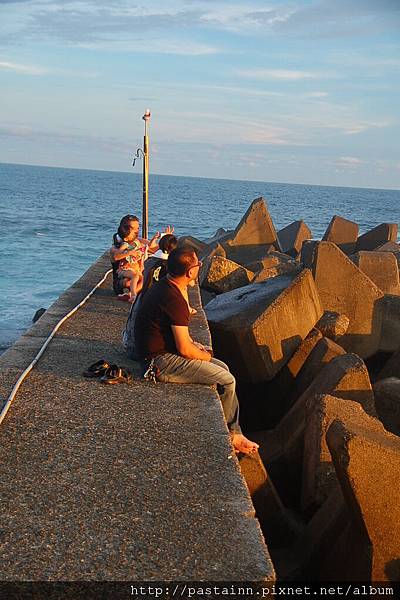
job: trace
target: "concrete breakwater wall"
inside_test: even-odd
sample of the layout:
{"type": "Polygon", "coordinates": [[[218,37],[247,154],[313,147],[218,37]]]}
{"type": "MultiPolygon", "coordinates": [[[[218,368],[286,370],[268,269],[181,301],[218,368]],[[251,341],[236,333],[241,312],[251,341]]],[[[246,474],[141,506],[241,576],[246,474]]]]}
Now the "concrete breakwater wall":
{"type": "Polygon", "coordinates": [[[241,463],[279,580],[400,581],[400,347],[400,303],[398,225],[384,222],[361,236],[357,224],[337,216],[333,217],[322,239],[314,240],[308,225],[299,220],[277,232],[264,200],[258,197],[252,204],[234,231],[218,230],[213,238],[205,241],[187,238],[202,258],[203,266],[199,276],[203,300],[216,355],[229,364],[237,379],[243,427],[248,435],[260,443],[258,460],[244,458],[241,463]]]}
{"type": "MultiPolygon", "coordinates": [[[[121,332],[126,320],[128,306],[115,300],[109,277],[85,304],[63,324],[33,370],[22,384],[0,429],[0,492],[2,517],[0,555],[0,581],[261,581],[267,584],[275,579],[274,569],[246,486],[231,447],[218,396],[212,387],[196,385],[154,384],[135,379],[131,385],[121,384],[109,386],[82,377],[82,371],[100,358],[136,371],[135,364],[126,357],[121,344],[121,332]]],[[[61,296],[17,343],[0,357],[0,395],[5,400],[20,375],[37,354],[58,320],[82,300],[110,267],[106,253],[70,288],[61,296]]],[[[192,304],[198,311],[191,324],[192,337],[204,343],[209,343],[209,332],[200,301],[199,288],[190,290],[192,304]]]]}

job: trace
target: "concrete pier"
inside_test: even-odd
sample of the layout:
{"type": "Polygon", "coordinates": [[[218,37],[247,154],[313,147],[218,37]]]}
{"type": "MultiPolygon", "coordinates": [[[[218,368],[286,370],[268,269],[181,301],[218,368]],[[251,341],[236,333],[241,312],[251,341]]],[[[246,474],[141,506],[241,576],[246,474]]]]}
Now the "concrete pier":
{"type": "MultiPolygon", "coordinates": [[[[84,306],[63,324],[38,363],[23,383],[0,429],[0,491],[2,515],[0,533],[0,581],[174,581],[274,581],[274,570],[249,495],[230,444],[220,402],[215,390],[209,386],[150,383],[138,379],[136,365],[125,356],[120,337],[130,306],[115,299],[109,277],[84,306]],[[134,384],[102,385],[99,381],[82,378],[82,371],[100,357],[136,372],[134,384]]],[[[90,291],[110,267],[106,253],[70,288],[61,296],[16,344],[0,357],[0,394],[5,401],[19,376],[35,356],[56,323],[90,291]]],[[[192,322],[192,338],[209,343],[209,333],[197,287],[191,290],[191,304],[199,310],[192,322]]]]}

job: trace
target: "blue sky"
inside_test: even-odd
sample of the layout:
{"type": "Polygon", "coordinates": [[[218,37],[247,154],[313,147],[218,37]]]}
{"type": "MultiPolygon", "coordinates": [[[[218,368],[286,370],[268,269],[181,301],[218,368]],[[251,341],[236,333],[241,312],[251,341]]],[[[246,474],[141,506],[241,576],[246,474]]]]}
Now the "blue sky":
{"type": "Polygon", "coordinates": [[[129,171],[132,154],[142,142],[144,109],[150,107],[151,172],[163,174],[400,189],[400,98],[400,0],[247,0],[226,2],[218,0],[155,0],[150,3],[120,0],[0,0],[0,162],[129,171]]]}

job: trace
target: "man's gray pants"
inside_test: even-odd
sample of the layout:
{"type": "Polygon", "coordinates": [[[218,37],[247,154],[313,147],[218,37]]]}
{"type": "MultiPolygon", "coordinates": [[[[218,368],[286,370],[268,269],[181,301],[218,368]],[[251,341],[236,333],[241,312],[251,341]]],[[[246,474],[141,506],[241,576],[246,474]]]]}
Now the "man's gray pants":
{"type": "Polygon", "coordinates": [[[197,359],[189,359],[169,353],[155,357],[154,362],[159,371],[156,378],[161,382],[176,383],[199,384],[217,384],[217,389],[219,393],[225,418],[230,431],[240,433],[241,431],[239,423],[239,405],[236,393],[236,382],[234,377],[225,363],[213,357],[210,362],[197,359]]]}

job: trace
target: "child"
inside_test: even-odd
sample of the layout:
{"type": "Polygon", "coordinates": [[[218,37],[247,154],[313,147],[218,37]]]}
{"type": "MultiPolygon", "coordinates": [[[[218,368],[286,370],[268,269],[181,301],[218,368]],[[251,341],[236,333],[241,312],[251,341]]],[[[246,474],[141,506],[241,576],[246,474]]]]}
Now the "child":
{"type": "Polygon", "coordinates": [[[119,254],[123,253],[123,257],[118,261],[117,276],[123,282],[121,287],[127,287],[127,282],[129,286],[129,292],[117,295],[119,300],[127,301],[133,303],[138,293],[142,289],[143,279],[142,273],[143,267],[143,262],[146,246],[137,238],[135,233],[131,229],[128,224],[122,224],[118,230],[118,235],[121,241],[114,239],[114,246],[118,251],[119,254]]]}

